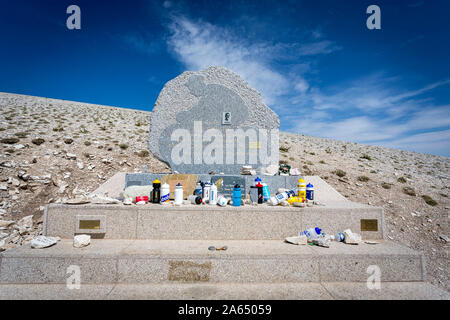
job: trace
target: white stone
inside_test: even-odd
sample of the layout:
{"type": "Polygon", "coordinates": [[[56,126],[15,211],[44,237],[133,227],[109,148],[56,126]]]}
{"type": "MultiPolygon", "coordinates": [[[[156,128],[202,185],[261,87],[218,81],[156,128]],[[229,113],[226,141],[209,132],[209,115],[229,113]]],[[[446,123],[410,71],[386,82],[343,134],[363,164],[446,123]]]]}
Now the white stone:
{"type": "Polygon", "coordinates": [[[307,239],[306,235],[300,235],[302,236],[290,237],[286,238],[285,241],[292,244],[299,245],[306,245],[307,243],[307,239]]]}
{"type": "Polygon", "coordinates": [[[32,240],[31,243],[31,248],[38,249],[46,248],[51,246],[57,243],[61,239],[58,237],[50,237],[42,236],[38,236],[32,240]]]}
{"type": "Polygon", "coordinates": [[[349,229],[347,229],[343,231],[344,237],[345,235],[344,241],[345,243],[350,244],[357,244],[361,243],[362,239],[361,240],[361,235],[354,233],[349,229]]]}
{"type": "Polygon", "coordinates": [[[87,198],[81,198],[77,197],[79,198],[69,199],[64,200],[64,203],[67,204],[75,205],[86,204],[91,202],[91,200],[87,198]]]}
{"type": "Polygon", "coordinates": [[[76,248],[81,248],[89,245],[90,244],[91,236],[89,235],[78,235],[74,237],[74,239],[73,246],[76,248]]]}
{"type": "Polygon", "coordinates": [[[83,162],[78,162],[77,165],[80,170],[81,170],[85,167],[84,166],[83,162]]]}
{"type": "Polygon", "coordinates": [[[21,144],[17,144],[19,145],[15,145],[14,147],[17,151],[18,150],[25,148],[25,146],[21,144]]]}
{"type": "Polygon", "coordinates": [[[33,216],[31,215],[23,218],[17,222],[17,226],[27,229],[31,229],[33,225],[33,221],[32,220],[33,216]]]}
{"type": "Polygon", "coordinates": [[[153,186],[130,186],[124,190],[123,195],[124,198],[131,198],[134,203],[137,196],[149,196],[150,198],[150,194],[153,189],[153,186]]]}
{"type": "Polygon", "coordinates": [[[76,154],[68,153],[67,152],[66,157],[70,160],[76,160],[77,157],[76,154]]]}
{"type": "Polygon", "coordinates": [[[1,191],[7,191],[8,190],[8,186],[6,185],[1,185],[0,188],[1,191]]]}
{"type": "Polygon", "coordinates": [[[274,165],[271,165],[265,168],[262,173],[264,174],[262,175],[266,175],[273,176],[278,172],[279,167],[277,165],[273,164],[274,165]]]}
{"type": "Polygon", "coordinates": [[[132,205],[133,202],[131,198],[125,198],[123,202],[124,205],[132,205]]]}
{"type": "Polygon", "coordinates": [[[94,204],[120,204],[121,202],[121,201],[116,199],[104,196],[94,194],[91,198],[91,202],[94,204]]]}
{"type": "Polygon", "coordinates": [[[13,224],[14,222],[15,221],[1,220],[0,221],[0,227],[7,227],[13,224]]]}

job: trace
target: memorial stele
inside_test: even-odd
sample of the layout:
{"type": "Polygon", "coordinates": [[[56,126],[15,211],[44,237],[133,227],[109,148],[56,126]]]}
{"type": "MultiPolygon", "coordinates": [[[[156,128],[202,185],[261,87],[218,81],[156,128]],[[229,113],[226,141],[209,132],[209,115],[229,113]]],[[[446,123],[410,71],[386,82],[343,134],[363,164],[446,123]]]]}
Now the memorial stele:
{"type": "Polygon", "coordinates": [[[150,117],[150,128],[148,142],[149,150],[159,159],[170,165],[171,169],[180,173],[207,173],[240,174],[242,166],[247,165],[260,170],[270,165],[279,163],[279,116],[263,102],[262,95],[235,73],[223,67],[211,67],[195,72],[187,71],[166,83],[159,95],[150,117]]]}

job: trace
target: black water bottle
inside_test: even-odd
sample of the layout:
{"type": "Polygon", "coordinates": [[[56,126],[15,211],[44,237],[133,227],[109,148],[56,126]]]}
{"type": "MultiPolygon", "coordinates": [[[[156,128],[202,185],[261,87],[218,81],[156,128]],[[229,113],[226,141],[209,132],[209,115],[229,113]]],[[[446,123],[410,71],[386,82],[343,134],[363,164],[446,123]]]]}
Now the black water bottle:
{"type": "Polygon", "coordinates": [[[152,203],[160,203],[161,195],[161,182],[157,179],[154,181],[153,182],[152,200],[152,203]]]}

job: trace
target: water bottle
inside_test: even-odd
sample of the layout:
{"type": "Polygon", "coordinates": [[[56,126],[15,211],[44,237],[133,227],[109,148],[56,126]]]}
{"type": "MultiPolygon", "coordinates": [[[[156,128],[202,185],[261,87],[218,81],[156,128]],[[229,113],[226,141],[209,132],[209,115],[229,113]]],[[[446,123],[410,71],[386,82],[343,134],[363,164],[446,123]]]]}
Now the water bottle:
{"type": "Polygon", "coordinates": [[[345,235],[342,233],[337,233],[334,237],[333,241],[334,240],[338,242],[344,242],[345,238],[345,235]]]}
{"type": "Polygon", "coordinates": [[[165,183],[162,185],[161,192],[161,204],[169,204],[170,191],[170,187],[169,184],[165,183]]]}
{"type": "Polygon", "coordinates": [[[270,199],[270,194],[269,189],[266,183],[262,183],[263,187],[263,201],[266,202],[270,199]]]}
{"type": "Polygon", "coordinates": [[[202,196],[202,184],[200,180],[198,183],[197,181],[196,187],[194,191],[194,195],[202,196]]]}
{"type": "Polygon", "coordinates": [[[239,185],[237,183],[234,187],[233,194],[233,199],[232,197],[233,203],[233,207],[234,205],[236,207],[241,206],[241,189],[239,185]]]}
{"type": "Polygon", "coordinates": [[[217,203],[217,186],[214,184],[212,184],[210,191],[209,204],[212,205],[216,205],[217,203]]]}
{"type": "Polygon", "coordinates": [[[203,190],[203,196],[202,194],[203,202],[205,203],[209,202],[211,186],[211,183],[209,182],[205,182],[203,190]]]}
{"type": "Polygon", "coordinates": [[[157,179],[153,181],[152,201],[152,203],[160,203],[161,197],[161,189],[160,191],[161,186],[161,182],[157,179]]]}
{"type": "Polygon", "coordinates": [[[293,190],[288,190],[290,191],[286,191],[271,197],[269,201],[270,204],[273,205],[277,205],[282,202],[287,200],[288,199],[293,196],[295,196],[295,191],[293,190]]]}
{"type": "Polygon", "coordinates": [[[183,188],[181,183],[178,183],[175,188],[175,205],[181,205],[183,202],[183,188]]]}
{"type": "Polygon", "coordinates": [[[307,235],[306,236],[308,239],[309,240],[316,238],[320,235],[322,230],[320,228],[316,227],[315,228],[311,228],[303,231],[299,233],[299,236],[303,235],[307,235]]]}
{"type": "Polygon", "coordinates": [[[219,195],[218,197],[217,204],[220,206],[227,206],[228,202],[228,199],[222,195],[219,195]]]}
{"type": "Polygon", "coordinates": [[[190,195],[188,198],[188,199],[191,203],[192,204],[196,204],[198,205],[202,203],[202,197],[198,195],[190,195]]]}
{"type": "Polygon", "coordinates": [[[306,187],[306,199],[312,201],[314,200],[314,187],[310,182],[306,187]]]}
{"type": "Polygon", "coordinates": [[[298,197],[302,198],[306,198],[306,183],[304,179],[302,178],[301,177],[298,181],[298,197]]]}
{"type": "Polygon", "coordinates": [[[256,186],[258,190],[258,201],[257,199],[258,204],[262,204],[263,202],[263,186],[259,181],[256,186]]]}

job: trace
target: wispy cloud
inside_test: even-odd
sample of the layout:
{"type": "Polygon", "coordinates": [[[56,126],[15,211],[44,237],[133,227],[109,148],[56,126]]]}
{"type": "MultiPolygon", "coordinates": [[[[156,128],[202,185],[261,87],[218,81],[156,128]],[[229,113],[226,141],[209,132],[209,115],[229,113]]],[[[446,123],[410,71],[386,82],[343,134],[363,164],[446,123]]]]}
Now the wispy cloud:
{"type": "Polygon", "coordinates": [[[432,98],[426,95],[436,88],[449,85],[450,80],[434,82],[412,90],[402,90],[401,78],[388,76],[382,72],[336,86],[316,87],[308,78],[313,72],[310,62],[318,57],[343,49],[332,41],[326,39],[322,33],[317,33],[311,42],[285,44],[281,43],[274,44],[265,42],[254,43],[230,30],[216,26],[208,22],[192,20],[182,16],[174,16],[168,28],[170,34],[166,41],[171,51],[189,70],[197,70],[216,65],[224,66],[237,73],[262,93],[265,101],[280,115],[282,130],[347,141],[359,142],[438,154],[446,154],[439,145],[449,145],[441,142],[447,138],[450,125],[450,105],[435,105],[432,98]],[[277,67],[277,60],[288,59],[295,55],[295,62],[301,72],[284,71],[277,67]],[[305,57],[303,61],[298,57],[305,57]]]}
{"type": "Polygon", "coordinates": [[[236,40],[234,36],[227,31],[205,22],[194,22],[184,17],[176,17],[172,22],[169,27],[171,34],[168,40],[169,47],[176,55],[180,61],[184,63],[187,68],[191,70],[197,70],[212,66],[220,65],[226,67],[240,75],[253,86],[260,90],[268,104],[275,103],[277,97],[286,93],[289,87],[289,82],[286,77],[272,68],[264,59],[264,49],[267,45],[263,43],[257,44],[249,44],[243,39],[236,40]]]}

